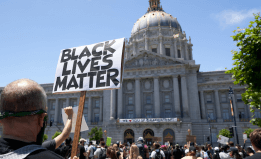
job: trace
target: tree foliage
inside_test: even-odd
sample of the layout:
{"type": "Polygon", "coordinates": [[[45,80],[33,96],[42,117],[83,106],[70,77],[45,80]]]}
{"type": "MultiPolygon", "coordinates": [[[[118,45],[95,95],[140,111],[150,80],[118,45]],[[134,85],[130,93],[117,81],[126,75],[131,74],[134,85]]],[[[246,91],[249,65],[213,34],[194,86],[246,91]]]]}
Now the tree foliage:
{"type": "Polygon", "coordinates": [[[52,140],[53,139],[62,133],[58,131],[56,131],[54,135],[52,136],[52,140]]]}
{"type": "Polygon", "coordinates": [[[96,126],[96,127],[91,129],[91,132],[88,133],[88,135],[90,138],[89,139],[90,141],[95,140],[97,141],[101,139],[103,135],[102,128],[97,129],[99,128],[96,126]]]}
{"type": "MultiPolygon", "coordinates": [[[[238,33],[232,37],[234,41],[237,41],[237,47],[239,47],[239,51],[232,51],[234,63],[233,62],[234,67],[230,70],[226,71],[226,73],[232,74],[232,78],[235,80],[233,84],[247,85],[245,93],[242,94],[242,99],[244,103],[250,106],[250,112],[260,111],[261,99],[261,81],[260,83],[261,75],[261,18],[259,13],[254,15],[255,19],[254,21],[250,21],[250,25],[242,31],[238,31],[238,33]]],[[[251,124],[261,126],[261,119],[253,117],[251,124]]],[[[236,33],[236,30],[232,32],[236,33]]],[[[242,30],[241,28],[237,30],[242,30]]]]}
{"type": "Polygon", "coordinates": [[[230,136],[230,131],[226,129],[222,129],[218,132],[220,133],[217,135],[217,138],[219,138],[219,135],[225,136],[225,137],[232,138],[232,136],[230,136]]]}
{"type": "Polygon", "coordinates": [[[43,142],[47,140],[48,139],[48,135],[44,134],[43,138],[43,142]]]}
{"type": "Polygon", "coordinates": [[[246,135],[247,133],[247,138],[251,138],[248,136],[255,130],[250,128],[248,130],[247,128],[244,132],[246,135]]]}

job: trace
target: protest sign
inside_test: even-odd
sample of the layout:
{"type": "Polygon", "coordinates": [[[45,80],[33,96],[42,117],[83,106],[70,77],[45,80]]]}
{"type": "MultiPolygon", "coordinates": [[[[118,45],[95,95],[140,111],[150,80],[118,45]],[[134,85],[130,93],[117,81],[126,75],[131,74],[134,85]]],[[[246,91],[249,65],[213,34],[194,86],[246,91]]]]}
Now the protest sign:
{"type": "Polygon", "coordinates": [[[120,88],[122,81],[123,68],[124,52],[124,38],[113,40],[90,45],[83,46],[66,49],[62,50],[58,61],[53,89],[53,93],[59,94],[60,93],[87,91],[95,90],[118,89],[120,88]]]}
{"type": "Polygon", "coordinates": [[[96,140],[92,140],[92,144],[95,145],[96,145],[96,140]]]}
{"type": "Polygon", "coordinates": [[[247,134],[244,133],[243,136],[243,140],[247,140],[247,134]]]}
{"type": "Polygon", "coordinates": [[[186,142],[192,142],[196,143],[196,136],[192,135],[186,135],[186,142]]]}
{"type": "Polygon", "coordinates": [[[110,146],[111,142],[111,137],[107,137],[106,145],[109,146],[110,146]]]}
{"type": "MultiPolygon", "coordinates": [[[[77,107],[73,107],[73,113],[72,126],[71,133],[74,133],[75,131],[76,122],[77,118],[78,106],[77,107]]],[[[84,118],[84,114],[82,117],[81,129],[80,130],[81,132],[89,130],[89,129],[86,122],[84,118]]],[[[64,109],[62,109],[62,117],[64,125],[65,127],[66,122],[68,118],[68,117],[65,113],[64,109]]]]}
{"type": "Polygon", "coordinates": [[[220,135],[219,136],[217,143],[218,142],[222,144],[227,144],[229,140],[230,139],[224,136],[220,135]]]}

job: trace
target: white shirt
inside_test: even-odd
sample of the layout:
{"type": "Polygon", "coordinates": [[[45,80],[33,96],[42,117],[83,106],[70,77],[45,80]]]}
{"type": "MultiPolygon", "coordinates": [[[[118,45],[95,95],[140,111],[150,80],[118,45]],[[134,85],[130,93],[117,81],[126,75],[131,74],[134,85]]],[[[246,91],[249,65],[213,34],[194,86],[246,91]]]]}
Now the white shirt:
{"type": "Polygon", "coordinates": [[[88,147],[88,151],[90,151],[90,153],[89,157],[93,157],[94,156],[93,149],[93,145],[91,145],[88,147]]]}
{"type": "Polygon", "coordinates": [[[101,153],[101,149],[104,151],[105,151],[105,155],[106,153],[106,152],[105,148],[100,148],[99,148],[94,152],[94,156],[97,156],[99,159],[99,155],[103,155],[101,153]]]}
{"type": "Polygon", "coordinates": [[[221,159],[230,159],[231,158],[229,154],[230,153],[220,152],[219,155],[221,159]]]}
{"type": "MultiPolygon", "coordinates": [[[[156,150],[151,153],[151,158],[154,158],[155,159],[156,154],[156,150]]],[[[161,150],[160,149],[161,156],[164,157],[165,157],[165,155],[163,151],[161,150]]],[[[157,148],[157,150],[158,150],[158,149],[157,148]]]]}
{"type": "Polygon", "coordinates": [[[207,153],[201,150],[200,154],[200,158],[201,157],[204,159],[208,159],[209,158],[207,153]],[[204,154],[205,155],[202,154],[203,152],[204,154]]]}

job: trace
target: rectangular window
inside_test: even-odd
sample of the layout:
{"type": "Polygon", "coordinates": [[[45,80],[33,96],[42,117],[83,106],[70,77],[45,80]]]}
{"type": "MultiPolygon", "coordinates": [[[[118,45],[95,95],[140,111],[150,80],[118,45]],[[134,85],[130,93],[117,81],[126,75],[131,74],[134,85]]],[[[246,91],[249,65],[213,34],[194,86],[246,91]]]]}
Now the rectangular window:
{"type": "Polygon", "coordinates": [[[152,48],[152,52],[157,53],[157,48],[152,48]]]}
{"type": "Polygon", "coordinates": [[[169,95],[165,95],[165,103],[169,103],[170,102],[169,95]]]}
{"type": "Polygon", "coordinates": [[[151,104],[151,97],[150,96],[146,96],[146,102],[147,104],[151,104]]]}
{"type": "Polygon", "coordinates": [[[55,101],[51,101],[51,107],[54,111],[55,109],[55,101]]]}
{"type": "Polygon", "coordinates": [[[89,100],[85,99],[84,108],[88,108],[88,101],[89,100]]]}
{"type": "Polygon", "coordinates": [[[152,118],[152,111],[150,110],[146,110],[146,114],[147,118],[152,118]]]}
{"type": "Polygon", "coordinates": [[[94,118],[95,122],[99,122],[99,114],[97,113],[94,114],[95,120],[94,118]]]}
{"type": "Polygon", "coordinates": [[[100,107],[100,103],[99,100],[95,100],[95,107],[98,108],[100,107]]]}
{"type": "Polygon", "coordinates": [[[245,110],[241,108],[239,110],[238,108],[239,115],[239,119],[245,119],[245,110]]]}
{"type": "Polygon", "coordinates": [[[211,119],[209,120],[214,120],[215,119],[214,116],[214,111],[211,109],[210,109],[206,112],[208,112],[208,117],[211,119]]]}
{"type": "Polygon", "coordinates": [[[226,109],[221,110],[223,111],[223,119],[228,120],[229,118],[229,111],[230,110],[226,109]]]}
{"type": "Polygon", "coordinates": [[[128,118],[131,119],[133,118],[133,110],[129,110],[128,113],[128,118]]]}
{"type": "Polygon", "coordinates": [[[84,116],[85,121],[88,122],[88,114],[83,114],[84,116]]]}
{"type": "Polygon", "coordinates": [[[77,106],[77,99],[70,99],[70,106],[75,107],[77,106]]]}
{"type": "Polygon", "coordinates": [[[181,53],[179,49],[178,52],[178,58],[181,58],[181,53]]]}
{"type": "Polygon", "coordinates": [[[165,112],[165,116],[166,118],[170,118],[171,116],[171,110],[170,109],[166,109],[165,112]]]}
{"type": "Polygon", "coordinates": [[[221,101],[223,102],[227,102],[227,98],[226,94],[222,94],[221,97],[221,101]]]}
{"type": "Polygon", "coordinates": [[[237,98],[237,102],[242,102],[242,98],[241,94],[237,94],[236,96],[237,98]]]}
{"type": "Polygon", "coordinates": [[[128,103],[129,105],[133,104],[133,97],[129,97],[128,99],[128,103]]]}
{"type": "Polygon", "coordinates": [[[212,103],[212,100],[211,95],[207,95],[206,97],[207,101],[207,103],[212,103]]]}
{"type": "Polygon", "coordinates": [[[165,50],[166,56],[170,56],[170,48],[165,48],[165,50]]]}

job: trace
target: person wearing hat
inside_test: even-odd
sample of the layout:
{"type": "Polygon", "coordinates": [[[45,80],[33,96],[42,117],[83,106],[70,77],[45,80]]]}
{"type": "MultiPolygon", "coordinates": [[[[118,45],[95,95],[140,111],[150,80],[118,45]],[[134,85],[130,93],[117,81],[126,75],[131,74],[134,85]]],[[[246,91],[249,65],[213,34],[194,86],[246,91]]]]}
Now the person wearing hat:
{"type": "Polygon", "coordinates": [[[184,156],[183,155],[182,149],[181,151],[178,143],[177,145],[176,143],[175,148],[173,151],[173,158],[176,159],[180,159],[184,156]]]}
{"type": "Polygon", "coordinates": [[[148,158],[147,159],[149,158],[149,153],[148,148],[145,148],[144,140],[143,137],[139,137],[137,141],[138,143],[137,142],[137,146],[139,149],[139,153],[142,158],[144,159],[148,158]]]}
{"type": "Polygon", "coordinates": [[[203,159],[200,157],[196,157],[196,148],[193,146],[189,146],[189,150],[188,148],[189,151],[186,156],[181,159],[203,159]]]}
{"type": "Polygon", "coordinates": [[[84,138],[81,138],[80,141],[79,150],[80,148],[80,154],[79,159],[86,159],[87,154],[84,146],[86,141],[84,138]]]}
{"type": "Polygon", "coordinates": [[[219,147],[215,147],[214,150],[214,152],[213,159],[220,159],[219,152],[219,147]]]}

